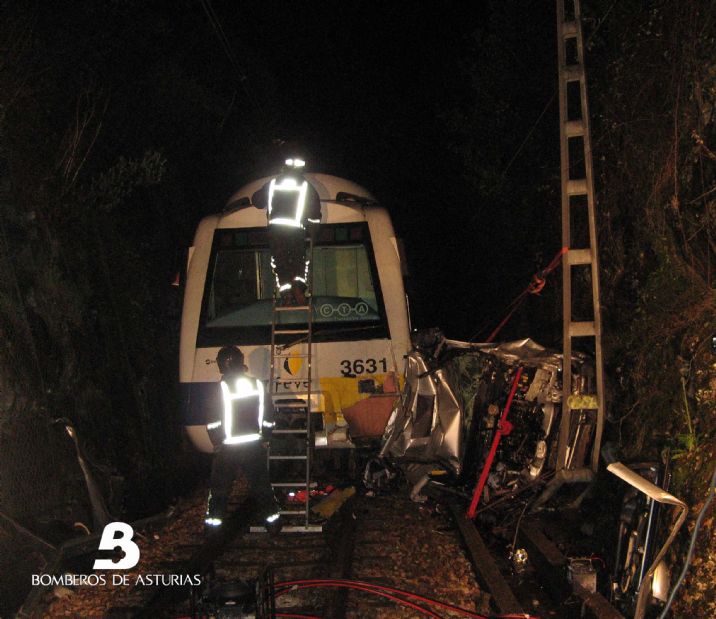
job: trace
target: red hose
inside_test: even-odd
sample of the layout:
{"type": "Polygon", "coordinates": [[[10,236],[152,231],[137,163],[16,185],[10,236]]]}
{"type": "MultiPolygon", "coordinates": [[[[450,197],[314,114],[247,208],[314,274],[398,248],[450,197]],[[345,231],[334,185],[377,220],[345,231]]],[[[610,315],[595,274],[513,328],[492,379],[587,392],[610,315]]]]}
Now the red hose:
{"type": "MultiPolygon", "coordinates": [[[[455,613],[461,613],[475,619],[490,619],[490,617],[459,607],[411,592],[393,587],[353,580],[343,579],[303,579],[299,580],[275,583],[276,588],[285,587],[285,591],[278,592],[277,596],[286,592],[291,588],[303,588],[327,586],[350,588],[384,596],[397,602],[417,609],[424,613],[432,612],[422,607],[389,595],[381,591],[388,591],[416,599],[426,603],[438,606],[455,613]]],[[[503,614],[490,616],[494,619],[540,619],[537,617],[526,614],[503,614]]],[[[432,613],[433,616],[440,616],[432,613]]]]}
{"type": "MultiPolygon", "coordinates": [[[[344,582],[337,583],[332,581],[320,581],[317,583],[310,583],[295,585],[291,587],[296,589],[332,587],[335,588],[345,588],[363,591],[384,597],[404,606],[414,609],[434,619],[445,619],[431,610],[376,589],[369,586],[361,586],[344,582]]],[[[276,597],[289,590],[278,592],[276,597]]]]}
{"type": "Polygon", "coordinates": [[[417,600],[444,608],[450,611],[464,614],[475,619],[488,619],[486,616],[443,602],[401,589],[383,585],[378,585],[361,581],[342,579],[308,579],[304,580],[277,583],[275,587],[286,586],[294,586],[309,583],[329,583],[359,585],[374,590],[382,590],[412,598],[417,600]]]}

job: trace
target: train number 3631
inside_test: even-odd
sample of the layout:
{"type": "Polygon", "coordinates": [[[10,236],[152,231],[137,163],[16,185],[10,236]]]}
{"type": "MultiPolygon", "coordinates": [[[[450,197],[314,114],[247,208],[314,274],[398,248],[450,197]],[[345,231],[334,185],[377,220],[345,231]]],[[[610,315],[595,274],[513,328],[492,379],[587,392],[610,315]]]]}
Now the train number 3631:
{"type": "Polygon", "coordinates": [[[378,359],[369,358],[367,359],[344,360],[340,361],[341,370],[341,374],[346,377],[350,377],[366,373],[371,374],[378,372],[386,373],[387,369],[387,362],[386,358],[378,359]]]}

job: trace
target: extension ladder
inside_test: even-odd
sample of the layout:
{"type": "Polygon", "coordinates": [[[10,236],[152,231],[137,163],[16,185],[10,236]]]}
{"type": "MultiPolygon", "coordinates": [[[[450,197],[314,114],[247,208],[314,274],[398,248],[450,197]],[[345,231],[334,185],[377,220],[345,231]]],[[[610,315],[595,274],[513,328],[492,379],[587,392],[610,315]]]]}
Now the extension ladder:
{"type": "Polygon", "coordinates": [[[572,469],[573,465],[582,466],[573,461],[580,434],[584,432],[584,428],[594,426],[590,469],[597,472],[605,409],[602,352],[597,238],[595,215],[595,201],[589,116],[584,59],[584,44],[579,0],[557,0],[558,73],[559,91],[561,182],[562,246],[569,249],[563,258],[563,398],[557,464],[557,469],[572,469]],[[595,384],[592,388],[592,397],[572,398],[572,373],[571,362],[573,349],[578,349],[576,340],[580,340],[581,348],[593,352],[595,360],[595,384]],[[590,305],[587,296],[591,296],[591,317],[587,320],[575,320],[573,309],[590,305]],[[587,272],[591,283],[591,292],[573,290],[573,267],[575,267],[575,284],[582,283],[587,272]]]}
{"type": "MultiPolygon", "coordinates": [[[[277,426],[273,431],[274,437],[280,437],[278,441],[272,440],[268,453],[268,463],[272,486],[283,494],[293,492],[294,496],[303,490],[305,503],[302,509],[294,509],[282,504],[280,512],[285,521],[282,532],[321,532],[321,524],[311,524],[309,499],[311,489],[318,485],[312,478],[312,460],[314,440],[314,426],[311,415],[315,412],[314,400],[322,394],[313,387],[314,381],[312,363],[313,313],[312,292],[312,279],[309,274],[305,306],[283,306],[275,293],[273,298],[270,352],[270,384],[274,415],[277,426]],[[300,380],[305,389],[298,391],[277,392],[278,371],[290,359],[302,359],[306,370],[305,379],[300,380]],[[303,477],[298,479],[286,474],[285,469],[296,463],[303,463],[303,477]],[[278,428],[281,420],[291,419],[293,424],[297,416],[301,422],[305,419],[305,427],[278,428]],[[287,351],[294,345],[299,343],[305,344],[305,352],[298,354],[287,351]],[[299,454],[290,447],[296,444],[292,439],[298,439],[304,445],[299,454]],[[288,344],[279,343],[289,335],[296,341],[288,344]],[[280,442],[289,443],[280,447],[280,442]],[[275,473],[276,468],[283,472],[275,473]],[[289,316],[289,320],[282,319],[289,316]]],[[[309,260],[313,258],[312,236],[307,239],[309,260]]]]}

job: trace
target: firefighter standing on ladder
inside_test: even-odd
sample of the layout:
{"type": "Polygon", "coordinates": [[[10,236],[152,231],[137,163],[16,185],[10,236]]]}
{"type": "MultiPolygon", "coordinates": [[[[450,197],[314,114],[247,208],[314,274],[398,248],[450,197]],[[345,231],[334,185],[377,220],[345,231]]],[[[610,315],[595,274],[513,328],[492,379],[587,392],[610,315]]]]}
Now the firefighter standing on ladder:
{"type": "Polygon", "coordinates": [[[320,220],[320,200],[316,191],[302,176],[301,169],[306,165],[303,160],[296,158],[286,160],[283,173],[268,184],[267,209],[271,263],[282,305],[305,305],[307,284],[310,264],[307,255],[306,227],[309,226],[309,231],[312,235],[315,227],[311,226],[320,220]]]}
{"type": "Polygon", "coordinates": [[[279,510],[269,478],[266,449],[268,439],[273,425],[273,409],[270,397],[266,397],[263,383],[247,374],[243,353],[236,346],[225,346],[217,354],[217,363],[222,376],[219,386],[222,405],[222,418],[207,425],[212,443],[216,446],[211,475],[210,489],[204,527],[209,533],[218,531],[224,522],[229,495],[238,467],[241,467],[250,485],[251,497],[269,532],[278,532],[281,527],[279,510]]]}

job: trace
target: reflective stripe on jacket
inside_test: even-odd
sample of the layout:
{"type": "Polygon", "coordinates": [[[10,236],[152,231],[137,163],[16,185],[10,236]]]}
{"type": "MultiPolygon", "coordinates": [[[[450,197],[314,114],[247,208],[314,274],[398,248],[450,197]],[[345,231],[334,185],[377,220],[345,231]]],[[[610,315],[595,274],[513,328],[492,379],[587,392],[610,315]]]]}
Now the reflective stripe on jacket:
{"type": "Polygon", "coordinates": [[[212,423],[207,426],[207,430],[217,430],[219,426],[223,426],[223,443],[228,445],[252,442],[260,440],[264,429],[274,427],[269,415],[266,419],[266,402],[264,386],[259,380],[246,376],[227,377],[220,382],[223,404],[223,414],[222,421],[212,423]]]}

